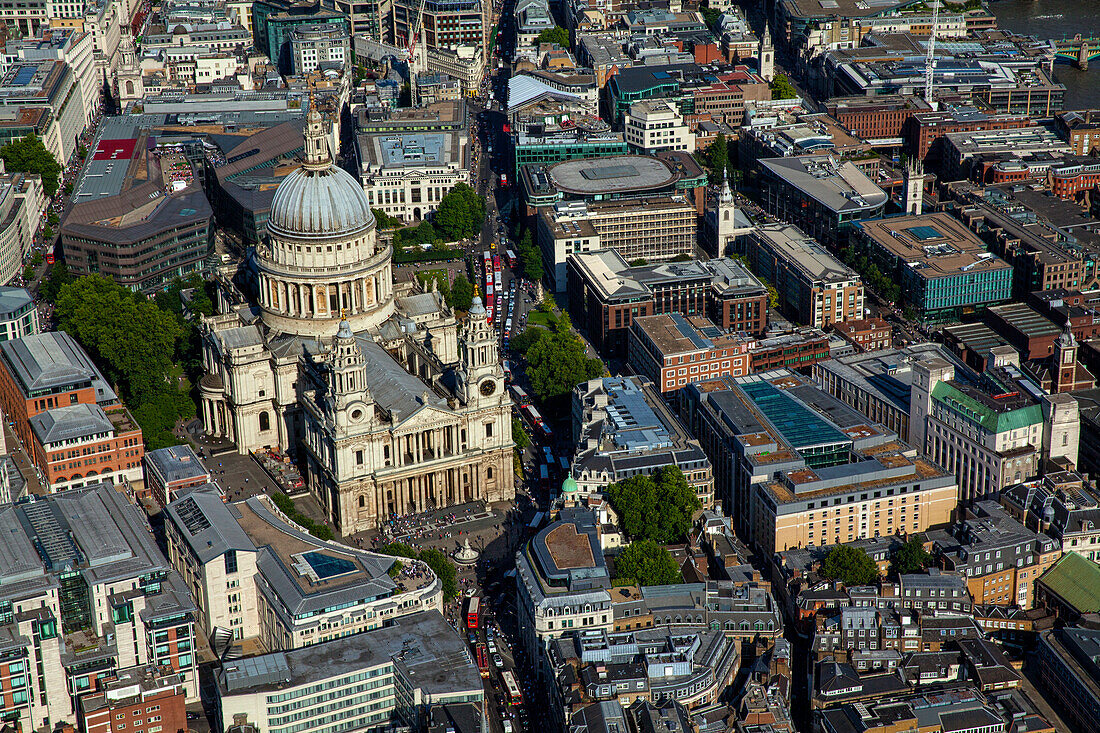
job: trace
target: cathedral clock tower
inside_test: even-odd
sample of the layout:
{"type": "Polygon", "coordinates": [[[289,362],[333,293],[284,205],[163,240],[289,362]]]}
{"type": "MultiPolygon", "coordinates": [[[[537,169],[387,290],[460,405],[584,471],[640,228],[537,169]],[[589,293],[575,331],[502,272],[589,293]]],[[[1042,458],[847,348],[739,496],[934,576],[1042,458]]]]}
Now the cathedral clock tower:
{"type": "Polygon", "coordinates": [[[487,312],[483,305],[480,297],[474,296],[468,315],[468,321],[462,337],[460,352],[461,365],[464,372],[463,391],[463,398],[467,404],[473,405],[499,402],[504,389],[503,370],[500,364],[499,353],[496,333],[488,322],[487,312]]]}

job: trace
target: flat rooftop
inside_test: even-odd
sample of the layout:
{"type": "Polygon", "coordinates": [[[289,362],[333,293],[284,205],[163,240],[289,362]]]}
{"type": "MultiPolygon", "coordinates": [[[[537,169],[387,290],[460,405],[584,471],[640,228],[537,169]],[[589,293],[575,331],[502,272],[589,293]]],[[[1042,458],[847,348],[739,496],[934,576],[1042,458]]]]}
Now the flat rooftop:
{"type": "Polygon", "coordinates": [[[781,0],[781,4],[789,15],[795,18],[806,19],[814,19],[860,17],[866,17],[886,14],[908,4],[913,4],[911,0],[781,0]]]}
{"type": "Polygon", "coordinates": [[[209,476],[209,472],[189,445],[178,445],[146,452],[144,458],[147,464],[152,466],[161,479],[168,483],[201,478],[209,476]]]}
{"type": "Polygon", "coordinates": [[[570,194],[587,196],[629,193],[664,188],[674,183],[680,177],[670,165],[659,158],[648,156],[629,155],[603,158],[591,158],[570,160],[555,164],[548,169],[551,181],[556,188],[570,194]]]}
{"type": "Polygon", "coordinates": [[[752,343],[751,339],[726,334],[709,319],[697,316],[686,317],[675,313],[634,318],[633,325],[643,332],[663,356],[729,348],[738,349],[752,343]]]}
{"type": "Polygon", "coordinates": [[[829,156],[812,155],[762,159],[758,162],[774,176],[794,187],[832,211],[844,213],[875,209],[886,204],[887,194],[850,161],[839,161],[829,156]]]}
{"type": "Polygon", "coordinates": [[[763,243],[789,265],[801,272],[804,278],[812,282],[819,281],[826,285],[850,282],[854,283],[860,280],[860,275],[832,255],[822,246],[796,226],[788,224],[777,224],[760,227],[751,232],[750,236],[763,243]]]}
{"type": "Polygon", "coordinates": [[[390,664],[415,688],[426,695],[457,694],[466,691],[474,695],[482,694],[483,682],[463,640],[437,610],[416,613],[393,621],[391,625],[371,631],[297,649],[226,662],[218,676],[221,697],[270,692],[303,686],[390,664]]]}
{"type": "Polygon", "coordinates": [[[857,222],[856,226],[872,241],[904,262],[924,279],[955,277],[968,273],[974,274],[996,270],[1011,269],[1010,265],[986,250],[984,242],[961,222],[949,214],[937,212],[920,215],[909,215],[857,222]]]}

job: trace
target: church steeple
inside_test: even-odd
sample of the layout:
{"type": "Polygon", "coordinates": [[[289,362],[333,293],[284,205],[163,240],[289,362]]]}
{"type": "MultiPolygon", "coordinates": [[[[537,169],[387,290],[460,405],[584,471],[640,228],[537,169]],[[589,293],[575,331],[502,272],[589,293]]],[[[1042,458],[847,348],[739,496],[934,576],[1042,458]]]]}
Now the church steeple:
{"type": "Polygon", "coordinates": [[[1052,371],[1053,383],[1051,387],[1051,393],[1057,393],[1071,391],[1075,388],[1077,375],[1077,359],[1078,345],[1068,322],[1062,334],[1055,340],[1054,347],[1052,371]]]}
{"type": "Polygon", "coordinates": [[[719,204],[724,205],[733,204],[733,195],[729,185],[728,176],[728,170],[724,168],[723,171],[723,182],[719,197],[719,204]]]}
{"type": "Polygon", "coordinates": [[[327,139],[324,129],[323,120],[317,109],[315,98],[311,91],[309,98],[310,109],[306,116],[305,139],[305,162],[304,167],[312,169],[321,169],[330,167],[332,162],[327,139]]]}

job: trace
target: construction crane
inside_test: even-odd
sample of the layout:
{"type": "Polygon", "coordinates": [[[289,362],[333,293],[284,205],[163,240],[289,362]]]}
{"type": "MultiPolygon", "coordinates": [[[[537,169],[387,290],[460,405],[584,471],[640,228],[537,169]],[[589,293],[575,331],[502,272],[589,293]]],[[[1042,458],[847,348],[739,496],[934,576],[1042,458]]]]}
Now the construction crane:
{"type": "MultiPolygon", "coordinates": [[[[418,58],[418,50],[417,46],[423,27],[423,19],[426,0],[419,0],[416,18],[411,29],[407,45],[410,93],[410,99],[413,107],[417,107],[419,103],[416,79],[418,66],[422,63],[426,64],[426,58],[422,59],[418,58]]],[[[426,54],[426,47],[423,52],[426,54]]]]}
{"type": "Polygon", "coordinates": [[[933,15],[930,35],[927,47],[927,51],[925,71],[925,92],[924,97],[926,102],[930,105],[932,109],[936,109],[936,103],[933,99],[933,90],[934,74],[936,63],[934,55],[935,54],[936,36],[938,25],[938,19],[940,4],[940,0],[933,0],[933,15]]]}

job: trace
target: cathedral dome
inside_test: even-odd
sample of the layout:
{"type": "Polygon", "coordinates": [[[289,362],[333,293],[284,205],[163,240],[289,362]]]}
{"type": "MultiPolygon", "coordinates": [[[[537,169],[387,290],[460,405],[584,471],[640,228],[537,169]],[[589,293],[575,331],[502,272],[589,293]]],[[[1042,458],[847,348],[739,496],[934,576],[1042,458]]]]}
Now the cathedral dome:
{"type": "Polygon", "coordinates": [[[268,223],[274,233],[306,237],[327,237],[353,235],[374,225],[374,218],[363,186],[349,173],[333,164],[325,136],[321,129],[321,119],[315,108],[308,113],[305,140],[305,162],[300,168],[287,175],[277,188],[272,201],[268,223]]]}
{"type": "Polygon", "coordinates": [[[280,183],[273,198],[268,223],[281,233],[306,236],[334,236],[354,233],[373,225],[373,216],[363,186],[343,169],[332,165],[322,168],[302,167],[292,172],[280,183]]]}

